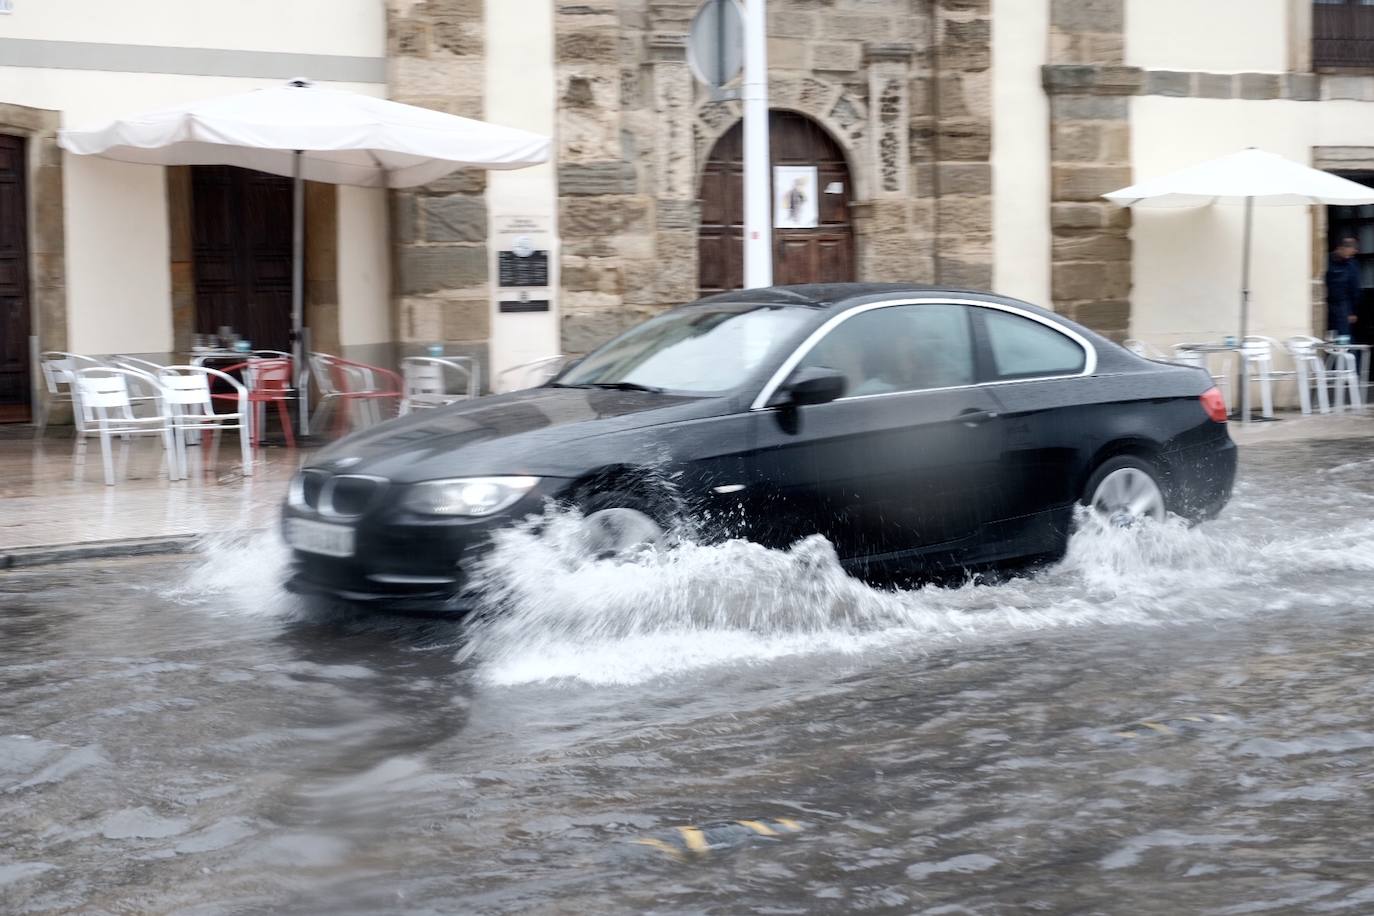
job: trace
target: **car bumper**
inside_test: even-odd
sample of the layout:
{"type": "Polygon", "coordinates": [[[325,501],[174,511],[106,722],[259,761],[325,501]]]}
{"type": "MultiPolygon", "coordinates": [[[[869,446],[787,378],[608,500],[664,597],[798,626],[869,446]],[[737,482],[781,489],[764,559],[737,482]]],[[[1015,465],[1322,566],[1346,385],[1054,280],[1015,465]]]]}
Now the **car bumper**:
{"type": "Polygon", "coordinates": [[[547,479],[507,511],[483,520],[417,516],[400,508],[398,499],[386,499],[359,517],[347,519],[322,515],[310,507],[287,504],[282,513],[283,533],[292,518],[352,528],[354,542],[351,556],[330,556],[292,547],[290,573],[285,585],[293,593],[383,610],[411,613],[461,614],[471,610],[475,603],[474,568],[491,549],[493,534],[541,511],[548,500],[556,499],[567,482],[547,479]]]}
{"type": "Polygon", "coordinates": [[[1174,512],[1187,518],[1200,521],[1216,517],[1228,502],[1231,495],[1237,471],[1238,449],[1228,435],[1224,441],[1196,446],[1169,455],[1174,512]]]}

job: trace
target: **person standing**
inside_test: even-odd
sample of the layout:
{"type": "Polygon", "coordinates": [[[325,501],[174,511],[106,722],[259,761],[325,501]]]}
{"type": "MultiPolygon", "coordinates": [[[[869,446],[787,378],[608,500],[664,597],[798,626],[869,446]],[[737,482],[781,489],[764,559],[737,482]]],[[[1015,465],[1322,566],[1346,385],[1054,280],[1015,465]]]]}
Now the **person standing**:
{"type": "Polygon", "coordinates": [[[1336,335],[1349,335],[1353,338],[1362,291],[1361,272],[1357,258],[1358,241],[1352,237],[1345,237],[1331,254],[1325,275],[1327,310],[1327,330],[1336,335]]]}

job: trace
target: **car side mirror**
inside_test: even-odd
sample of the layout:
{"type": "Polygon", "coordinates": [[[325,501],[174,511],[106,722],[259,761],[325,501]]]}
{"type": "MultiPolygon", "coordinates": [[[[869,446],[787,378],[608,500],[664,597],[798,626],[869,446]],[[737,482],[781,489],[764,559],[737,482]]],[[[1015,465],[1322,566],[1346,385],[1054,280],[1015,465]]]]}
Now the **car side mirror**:
{"type": "Polygon", "coordinates": [[[800,406],[827,403],[842,397],[847,387],[847,379],[844,373],[828,367],[814,366],[795,370],[777,390],[767,406],[773,407],[786,406],[800,406]]]}

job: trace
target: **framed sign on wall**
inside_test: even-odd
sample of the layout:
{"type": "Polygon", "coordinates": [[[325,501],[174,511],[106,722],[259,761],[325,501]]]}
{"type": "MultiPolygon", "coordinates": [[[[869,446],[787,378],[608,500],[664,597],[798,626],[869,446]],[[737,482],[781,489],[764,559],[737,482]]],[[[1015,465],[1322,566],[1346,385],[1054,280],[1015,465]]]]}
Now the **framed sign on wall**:
{"type": "Polygon", "coordinates": [[[774,166],[774,229],[812,229],[818,226],[819,211],[818,202],[818,170],[816,166],[774,166]]]}

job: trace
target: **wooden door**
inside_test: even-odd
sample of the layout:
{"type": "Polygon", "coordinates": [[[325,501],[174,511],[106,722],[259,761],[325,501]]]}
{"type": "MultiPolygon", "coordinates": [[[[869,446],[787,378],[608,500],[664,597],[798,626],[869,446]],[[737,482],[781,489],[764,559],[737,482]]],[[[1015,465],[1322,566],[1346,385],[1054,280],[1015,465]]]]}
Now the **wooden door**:
{"type": "MultiPolygon", "coordinates": [[[[775,285],[854,281],[853,235],[849,212],[853,192],[844,153],[822,127],[798,113],[775,111],[770,113],[771,165],[816,166],[819,215],[817,228],[774,230],[773,237],[775,285]]],[[[699,232],[699,288],[702,296],[743,287],[743,124],[736,124],[715,144],[703,174],[700,198],[701,220],[699,232]]]]}
{"type": "Polygon", "coordinates": [[[19,137],[0,135],[0,422],[26,422],[30,420],[31,378],[29,343],[31,319],[27,263],[27,210],[25,141],[19,137]]]}
{"type": "Polygon", "coordinates": [[[199,333],[213,333],[226,324],[252,343],[254,349],[290,350],[291,310],[291,268],[292,188],[290,179],[227,166],[197,166],[193,168],[192,227],[195,295],[195,330],[199,333]]]}

